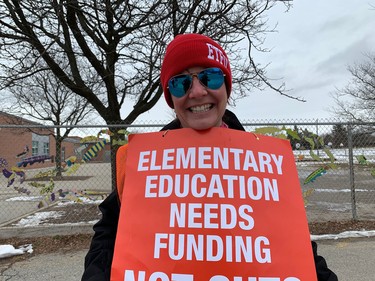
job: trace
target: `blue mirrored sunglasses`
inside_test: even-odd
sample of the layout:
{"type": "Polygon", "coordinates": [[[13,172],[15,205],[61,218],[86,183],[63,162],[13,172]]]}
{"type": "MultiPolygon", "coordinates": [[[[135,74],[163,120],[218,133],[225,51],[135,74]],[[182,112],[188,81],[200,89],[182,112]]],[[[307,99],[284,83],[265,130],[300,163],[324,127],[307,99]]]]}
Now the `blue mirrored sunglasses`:
{"type": "Polygon", "coordinates": [[[197,77],[201,84],[211,90],[215,90],[219,89],[222,85],[224,81],[224,77],[225,75],[220,68],[209,68],[205,69],[198,73],[184,74],[178,75],[171,78],[168,83],[168,88],[170,93],[175,97],[180,98],[184,96],[191,87],[193,79],[193,77],[197,77]]]}

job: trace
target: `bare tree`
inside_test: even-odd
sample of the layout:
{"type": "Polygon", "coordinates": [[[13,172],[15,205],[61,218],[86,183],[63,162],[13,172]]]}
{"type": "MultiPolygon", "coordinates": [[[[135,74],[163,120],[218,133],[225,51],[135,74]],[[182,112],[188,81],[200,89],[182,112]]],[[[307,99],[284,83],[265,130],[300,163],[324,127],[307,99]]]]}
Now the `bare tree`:
{"type": "Polygon", "coordinates": [[[332,111],[335,115],[348,121],[375,122],[375,54],[366,54],[366,61],[352,65],[348,67],[352,77],[350,82],[342,89],[338,89],[330,95],[335,99],[336,106],[332,111]]]}
{"type": "Polygon", "coordinates": [[[39,71],[39,61],[44,61],[47,66],[62,83],[77,95],[87,100],[108,124],[117,123],[130,124],[140,115],[153,107],[162,94],[159,78],[159,74],[162,58],[166,45],[175,35],[188,32],[201,33],[211,36],[222,43],[228,51],[232,64],[235,85],[233,97],[246,96],[253,88],[270,87],[280,94],[287,96],[284,85],[273,86],[267,77],[265,68],[255,62],[252,56],[253,50],[266,51],[262,46],[266,34],[275,30],[267,25],[265,13],[279,2],[290,8],[291,0],[219,1],[204,0],[196,1],[159,0],[147,1],[119,1],[49,0],[1,0],[0,5],[0,67],[2,71],[0,83],[0,88],[6,88],[39,71]],[[120,110],[124,106],[132,109],[126,117],[122,117],[120,110]]]}
{"type": "Polygon", "coordinates": [[[57,174],[58,178],[62,176],[61,164],[64,159],[61,159],[61,152],[62,142],[68,137],[74,126],[80,123],[84,120],[86,121],[94,110],[87,100],[75,94],[57,79],[50,71],[47,70],[42,72],[38,72],[31,76],[25,78],[9,89],[11,93],[12,105],[7,111],[19,116],[27,117],[41,122],[48,125],[56,125],[56,132],[47,131],[55,138],[56,152],[55,159],[57,174]]]}
{"type": "MultiPolygon", "coordinates": [[[[245,96],[255,88],[270,87],[280,94],[290,97],[285,91],[284,83],[275,87],[267,77],[266,68],[258,64],[253,57],[253,50],[264,52],[269,51],[262,47],[266,34],[275,30],[267,24],[266,12],[279,3],[289,9],[291,0],[259,0],[223,1],[201,0],[182,1],[172,0],[130,1],[78,0],[1,0],[0,5],[0,90],[11,86],[41,70],[39,61],[43,61],[50,71],[67,87],[77,95],[87,100],[107,124],[131,124],[140,115],[154,106],[162,94],[159,76],[162,60],[166,45],[175,35],[188,32],[205,34],[222,43],[230,57],[234,83],[232,98],[245,96]],[[123,106],[130,110],[127,116],[120,116],[123,106]]],[[[112,174],[115,175],[115,162],[112,156],[112,174]]]]}

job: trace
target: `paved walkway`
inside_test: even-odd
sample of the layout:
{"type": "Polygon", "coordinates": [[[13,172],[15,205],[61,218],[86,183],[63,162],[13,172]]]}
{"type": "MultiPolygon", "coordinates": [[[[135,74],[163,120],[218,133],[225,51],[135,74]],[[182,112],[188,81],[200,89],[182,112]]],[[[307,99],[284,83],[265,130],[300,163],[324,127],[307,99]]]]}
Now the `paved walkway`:
{"type": "MultiPolygon", "coordinates": [[[[318,252],[325,257],[329,266],[338,276],[340,281],[352,281],[356,280],[367,281],[375,281],[375,237],[370,238],[365,238],[347,239],[318,241],[318,252]]],[[[80,280],[83,270],[83,262],[86,251],[73,251],[66,253],[55,253],[31,256],[29,259],[13,263],[2,262],[0,266],[0,281],[50,280],[59,281],[71,281],[80,280]]]]}
{"type": "Polygon", "coordinates": [[[329,268],[333,270],[337,274],[339,281],[375,281],[375,237],[370,238],[352,238],[336,240],[327,240],[317,241],[318,245],[318,253],[326,258],[329,268]]]}

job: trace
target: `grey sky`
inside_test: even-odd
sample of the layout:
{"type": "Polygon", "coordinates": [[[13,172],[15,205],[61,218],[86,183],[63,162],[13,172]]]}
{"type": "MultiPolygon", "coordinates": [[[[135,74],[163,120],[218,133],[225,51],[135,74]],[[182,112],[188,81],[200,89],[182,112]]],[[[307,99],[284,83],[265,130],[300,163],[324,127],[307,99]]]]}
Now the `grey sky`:
{"type": "MultiPolygon", "coordinates": [[[[268,76],[275,79],[282,78],[289,90],[288,94],[304,98],[306,102],[304,103],[289,99],[269,90],[251,93],[248,97],[240,100],[234,108],[229,106],[238,116],[242,120],[312,120],[329,118],[333,115],[327,110],[335,105],[329,93],[346,85],[350,80],[350,74],[347,69],[348,65],[365,60],[364,53],[375,52],[375,0],[295,0],[292,8],[288,13],[284,13],[285,9],[281,4],[270,12],[270,25],[278,23],[277,33],[268,34],[266,38],[265,47],[272,48],[272,52],[265,54],[256,54],[255,59],[263,64],[271,63],[268,69],[268,76]]],[[[170,120],[171,113],[162,98],[157,106],[148,113],[142,115],[139,120],[170,120]]]]}

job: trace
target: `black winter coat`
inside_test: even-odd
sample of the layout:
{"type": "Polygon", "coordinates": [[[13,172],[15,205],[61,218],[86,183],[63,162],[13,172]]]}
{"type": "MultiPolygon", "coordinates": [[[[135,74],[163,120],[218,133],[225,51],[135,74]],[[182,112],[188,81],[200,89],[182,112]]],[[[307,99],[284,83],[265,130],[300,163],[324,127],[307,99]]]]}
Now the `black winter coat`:
{"type": "MultiPolygon", "coordinates": [[[[120,210],[120,202],[118,196],[116,189],[98,206],[102,214],[101,220],[93,226],[94,232],[95,232],[88,252],[85,258],[84,271],[82,278],[82,281],[110,281],[111,266],[114,252],[114,248],[120,210]]],[[[318,281],[338,281],[337,277],[327,266],[325,259],[317,254],[317,244],[312,242],[315,263],[318,281]]],[[[232,129],[245,130],[235,115],[227,109],[222,120],[232,129]]],[[[167,130],[180,128],[180,122],[176,119],[164,127],[162,130],[167,130]]]]}

